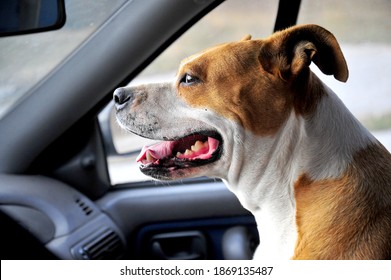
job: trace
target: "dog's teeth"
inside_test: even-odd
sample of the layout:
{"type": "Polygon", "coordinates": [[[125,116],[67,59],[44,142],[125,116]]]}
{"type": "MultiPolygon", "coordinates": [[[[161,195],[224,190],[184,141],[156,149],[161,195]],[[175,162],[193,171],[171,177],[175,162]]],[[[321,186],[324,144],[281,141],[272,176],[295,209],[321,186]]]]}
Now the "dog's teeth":
{"type": "Polygon", "coordinates": [[[195,152],[197,152],[204,147],[204,143],[200,141],[196,141],[196,142],[192,147],[191,145],[191,150],[195,152]]]}
{"type": "Polygon", "coordinates": [[[184,153],[178,152],[176,153],[176,157],[178,158],[182,158],[185,156],[189,157],[194,156],[194,155],[202,150],[209,149],[209,146],[208,141],[204,142],[200,141],[196,141],[190,148],[191,149],[186,149],[184,153]]]}

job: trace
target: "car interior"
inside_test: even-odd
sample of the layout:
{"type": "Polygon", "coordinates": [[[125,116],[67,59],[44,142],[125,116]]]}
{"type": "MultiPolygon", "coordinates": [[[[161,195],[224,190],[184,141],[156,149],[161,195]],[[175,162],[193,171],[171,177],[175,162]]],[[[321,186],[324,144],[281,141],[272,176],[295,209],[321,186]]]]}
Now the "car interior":
{"type": "MultiPolygon", "coordinates": [[[[167,50],[185,57],[194,51],[174,44],[186,38],[186,33],[201,24],[208,16],[223,28],[233,18],[225,17],[222,23],[212,13],[219,11],[240,9],[239,1],[197,0],[145,1],[141,0],[85,1],[66,0],[58,1],[59,17],[52,28],[40,28],[14,33],[0,30],[0,66],[1,72],[9,71],[9,76],[0,77],[0,84],[15,80],[21,83],[22,93],[14,93],[14,87],[0,87],[0,102],[7,105],[0,109],[0,259],[74,259],[78,260],[113,259],[163,259],[176,260],[219,259],[251,259],[259,240],[255,220],[218,178],[198,178],[167,182],[154,181],[140,176],[135,159],[144,141],[127,135],[114,123],[112,95],[115,89],[138,81],[143,82],[142,72],[151,71],[158,81],[160,70],[147,70],[167,50]],[[52,63],[44,74],[35,79],[30,86],[26,86],[22,68],[30,62],[23,58],[13,60],[18,54],[13,52],[15,43],[30,55],[36,56],[31,76],[43,65],[52,63]],[[66,50],[51,63],[44,59],[63,45],[66,50]],[[34,36],[40,37],[45,44],[34,47],[34,36]],[[16,72],[6,69],[13,61],[17,62],[16,72]],[[85,21],[76,23],[76,13],[85,21]],[[87,21],[90,15],[99,22],[87,21]],[[78,31],[81,26],[85,27],[85,34],[78,31]],[[49,37],[56,34],[61,40],[49,37]],[[95,6],[90,12],[88,5],[95,6]],[[132,141],[137,144],[129,148],[132,141]]],[[[251,15],[253,22],[259,22],[259,26],[251,23],[253,29],[266,30],[257,36],[267,36],[273,32],[297,24],[300,14],[306,11],[304,0],[246,1],[260,6],[251,15]],[[262,10],[264,6],[269,8],[268,13],[262,10]]],[[[242,35],[250,33],[245,26],[245,14],[235,22],[242,35]]],[[[201,47],[196,45],[197,51],[215,44],[208,41],[201,47]]],[[[389,8],[389,2],[378,0],[383,4],[389,8]]],[[[389,20],[382,29],[390,28],[389,20]]],[[[390,37],[389,33],[375,36],[390,37]]],[[[222,42],[226,39],[218,37],[217,41],[222,42]]],[[[179,65],[175,59],[172,64],[179,65]]],[[[241,35],[235,35],[239,41],[241,35]]]]}

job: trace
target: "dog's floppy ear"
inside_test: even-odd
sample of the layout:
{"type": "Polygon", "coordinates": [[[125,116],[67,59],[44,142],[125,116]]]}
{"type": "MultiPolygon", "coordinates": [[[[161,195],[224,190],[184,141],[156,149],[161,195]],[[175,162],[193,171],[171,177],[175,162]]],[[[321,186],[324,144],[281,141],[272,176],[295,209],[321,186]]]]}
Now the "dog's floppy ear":
{"type": "Polygon", "coordinates": [[[323,73],[329,75],[333,75],[338,81],[346,82],[348,78],[348,68],[346,62],[339,45],[333,34],[321,27],[316,25],[301,25],[292,27],[276,33],[267,39],[262,46],[259,58],[263,67],[267,71],[280,75],[282,79],[287,80],[293,77],[297,77],[303,70],[308,68],[312,61],[316,64],[323,73]]]}

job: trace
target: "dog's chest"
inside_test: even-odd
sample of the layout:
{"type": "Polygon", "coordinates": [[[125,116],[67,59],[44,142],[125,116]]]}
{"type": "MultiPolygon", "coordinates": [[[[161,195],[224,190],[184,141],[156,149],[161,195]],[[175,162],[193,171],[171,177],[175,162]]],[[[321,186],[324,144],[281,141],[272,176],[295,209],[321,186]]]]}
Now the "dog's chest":
{"type": "Polygon", "coordinates": [[[273,206],[269,207],[267,204],[263,209],[253,212],[257,225],[260,238],[260,243],[254,255],[254,259],[285,259],[287,260],[292,258],[297,240],[297,231],[294,211],[287,209],[277,209],[273,206]]]}

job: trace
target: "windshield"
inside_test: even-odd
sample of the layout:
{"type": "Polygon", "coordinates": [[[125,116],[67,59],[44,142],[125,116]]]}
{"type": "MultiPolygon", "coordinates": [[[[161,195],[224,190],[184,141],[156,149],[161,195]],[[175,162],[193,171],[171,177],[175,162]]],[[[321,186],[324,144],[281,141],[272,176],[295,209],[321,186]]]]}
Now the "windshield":
{"type": "Polygon", "coordinates": [[[28,95],[29,91],[52,71],[70,54],[120,7],[126,0],[86,0],[82,1],[74,0],[65,0],[66,16],[67,17],[65,26],[61,30],[26,35],[6,37],[0,37],[0,118],[4,116],[20,99],[28,95]]]}

